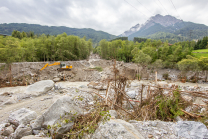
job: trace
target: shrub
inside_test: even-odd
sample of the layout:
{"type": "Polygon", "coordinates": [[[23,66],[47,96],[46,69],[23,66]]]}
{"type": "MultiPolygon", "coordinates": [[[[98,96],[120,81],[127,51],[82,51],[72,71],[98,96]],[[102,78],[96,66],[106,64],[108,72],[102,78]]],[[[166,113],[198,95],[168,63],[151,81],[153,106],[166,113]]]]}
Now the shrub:
{"type": "Polygon", "coordinates": [[[103,69],[102,67],[93,67],[95,68],[91,68],[89,69],[94,69],[100,72],[104,70],[103,69]]]}
{"type": "Polygon", "coordinates": [[[170,79],[169,78],[168,79],[169,75],[168,73],[164,73],[163,76],[164,79],[166,80],[170,79]]]}
{"type": "Polygon", "coordinates": [[[156,117],[163,119],[161,120],[165,120],[174,119],[176,117],[185,114],[179,109],[183,106],[179,105],[179,103],[181,100],[181,96],[179,92],[178,91],[174,91],[172,97],[168,97],[163,95],[160,95],[156,97],[157,103],[155,103],[159,106],[156,113],[156,117]]]}

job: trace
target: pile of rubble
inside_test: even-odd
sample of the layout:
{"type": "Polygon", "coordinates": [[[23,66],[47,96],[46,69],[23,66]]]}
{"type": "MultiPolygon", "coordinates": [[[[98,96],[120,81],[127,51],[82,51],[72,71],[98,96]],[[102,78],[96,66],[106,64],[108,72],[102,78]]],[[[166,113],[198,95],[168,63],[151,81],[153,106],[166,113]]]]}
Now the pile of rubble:
{"type": "MultiPolygon", "coordinates": [[[[24,94],[28,94],[26,99],[32,97],[38,97],[50,93],[52,97],[56,98],[53,104],[49,107],[42,113],[38,115],[37,112],[31,110],[27,108],[22,108],[17,110],[10,113],[7,119],[0,126],[0,138],[14,138],[18,139],[23,137],[24,139],[33,138],[49,138],[48,134],[53,135],[54,130],[58,133],[53,137],[57,138],[61,137],[72,129],[74,125],[74,118],[76,118],[80,115],[85,115],[93,110],[93,105],[96,103],[94,98],[101,96],[104,98],[106,97],[106,89],[109,89],[106,84],[98,83],[91,83],[87,85],[89,86],[84,85],[78,86],[80,87],[67,86],[67,84],[62,83],[58,83],[54,84],[54,82],[50,80],[44,80],[46,81],[41,81],[29,86],[24,89],[24,94]],[[51,127],[57,124],[57,123],[61,123],[56,129],[47,127],[51,127]],[[62,122],[63,119],[69,119],[70,122],[62,122]],[[94,90],[89,88],[97,88],[94,90]],[[100,90],[99,93],[95,90],[100,90]]],[[[177,122],[166,122],[158,120],[154,121],[142,121],[132,120],[126,121],[118,118],[122,118],[121,111],[114,110],[110,110],[111,117],[109,121],[104,122],[100,122],[97,128],[94,133],[84,135],[85,138],[103,139],[106,138],[132,138],[193,138],[207,138],[208,134],[207,127],[203,123],[192,121],[184,121],[180,118],[176,119],[177,122]]],[[[133,100],[139,100],[142,98],[137,98],[141,89],[141,84],[145,85],[144,82],[140,82],[134,81],[127,85],[126,90],[128,96],[133,100]]],[[[16,94],[8,93],[10,94],[2,93],[1,96],[6,95],[11,98],[16,94]]],[[[144,91],[143,100],[146,97],[145,92],[149,92],[147,87],[144,91]]],[[[1,105],[3,108],[8,106],[8,102],[6,105],[2,103],[1,105]]],[[[103,102],[102,98],[97,100],[103,102]]],[[[165,85],[161,83],[161,86],[165,87],[165,85]]],[[[181,87],[184,88],[191,88],[189,87],[181,87]]],[[[131,109],[127,111],[131,112],[131,109]]],[[[196,87],[195,89],[200,89],[196,87]]]]}

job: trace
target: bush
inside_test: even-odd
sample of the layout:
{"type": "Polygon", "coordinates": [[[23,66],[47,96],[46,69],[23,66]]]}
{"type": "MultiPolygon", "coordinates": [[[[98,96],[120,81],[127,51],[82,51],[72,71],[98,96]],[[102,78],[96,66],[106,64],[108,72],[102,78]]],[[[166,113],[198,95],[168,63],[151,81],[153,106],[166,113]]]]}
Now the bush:
{"type": "Polygon", "coordinates": [[[102,67],[93,67],[95,68],[91,68],[89,69],[94,69],[100,72],[104,70],[103,69],[102,67]]]}
{"type": "Polygon", "coordinates": [[[169,75],[168,73],[164,73],[163,76],[164,79],[166,80],[170,79],[169,78],[168,79],[169,75]]]}
{"type": "Polygon", "coordinates": [[[157,98],[156,96],[157,103],[155,103],[159,106],[156,113],[156,117],[161,118],[159,119],[165,120],[174,119],[176,117],[185,114],[179,109],[183,106],[180,106],[179,104],[181,97],[180,93],[178,91],[174,91],[172,97],[168,97],[161,95],[160,94],[157,98]]]}
{"type": "Polygon", "coordinates": [[[185,100],[182,98],[180,93],[178,90],[174,90],[172,93],[172,95],[168,94],[168,95],[163,94],[162,90],[159,87],[158,90],[155,90],[155,93],[151,94],[148,98],[143,101],[142,102],[141,107],[138,112],[139,114],[140,112],[141,116],[139,120],[153,120],[157,119],[167,121],[174,121],[174,119],[178,116],[184,115],[184,113],[182,111],[182,109],[184,109],[192,103],[185,100]]]}

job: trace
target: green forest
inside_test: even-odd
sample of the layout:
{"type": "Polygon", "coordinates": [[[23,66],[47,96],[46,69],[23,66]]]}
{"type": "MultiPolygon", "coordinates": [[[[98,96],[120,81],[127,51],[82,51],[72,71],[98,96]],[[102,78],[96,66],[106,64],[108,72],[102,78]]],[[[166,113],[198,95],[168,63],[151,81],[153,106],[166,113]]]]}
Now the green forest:
{"type": "Polygon", "coordinates": [[[56,36],[52,36],[43,34],[39,36],[36,35],[32,32],[22,32],[14,30],[12,33],[12,36],[0,36],[0,62],[4,63],[21,62],[25,61],[29,62],[46,61],[69,61],[76,60],[87,59],[92,51],[100,55],[104,59],[110,60],[111,59],[115,59],[119,61],[129,62],[133,62],[137,63],[143,67],[151,66],[155,69],[162,68],[174,68],[179,69],[182,71],[189,71],[208,70],[208,57],[201,57],[195,56],[192,52],[193,50],[202,49],[208,48],[208,37],[205,37],[197,42],[193,41],[189,41],[179,42],[173,44],[169,44],[168,41],[164,42],[160,40],[154,40],[141,38],[137,38],[133,41],[128,41],[125,37],[109,41],[105,39],[101,40],[96,48],[92,48],[93,44],[92,39],[86,40],[86,37],[81,38],[77,36],[69,35],[65,33],[56,36]]]}
{"type": "Polygon", "coordinates": [[[167,33],[163,32],[159,32],[151,35],[149,35],[145,38],[148,38],[156,40],[160,40],[164,42],[167,41],[172,44],[174,44],[176,42],[180,42],[188,40],[188,38],[186,37],[175,35],[176,34],[165,32],[167,33]]]}
{"type": "Polygon", "coordinates": [[[194,47],[194,50],[203,49],[208,49],[208,37],[206,36],[205,38],[204,36],[202,40],[198,40],[198,41],[194,47]]]}
{"type": "MultiPolygon", "coordinates": [[[[175,68],[185,72],[190,70],[194,71],[203,70],[208,70],[208,57],[200,57],[198,58],[193,56],[192,52],[198,45],[199,44],[194,41],[190,41],[178,42],[173,44],[169,44],[168,41],[164,42],[160,40],[154,40],[148,39],[145,41],[140,42],[136,42],[125,40],[115,40],[110,42],[106,40],[101,40],[99,44],[99,46],[94,49],[94,53],[98,53],[103,59],[112,59],[114,58],[120,61],[130,62],[134,62],[144,67],[150,66],[154,68],[154,69],[163,68],[175,68]]],[[[203,47],[200,47],[201,49],[206,47],[207,48],[208,47],[207,43],[202,43],[203,47]]],[[[207,42],[207,37],[204,37],[204,39],[199,41],[200,42],[204,42],[205,39],[207,42]]]]}
{"type": "Polygon", "coordinates": [[[60,61],[77,60],[89,58],[88,57],[93,48],[92,45],[92,41],[90,38],[87,42],[86,37],[81,38],[77,36],[69,35],[65,33],[56,36],[48,36],[44,34],[38,37],[36,36],[31,32],[25,33],[26,32],[13,31],[12,36],[0,36],[0,62],[4,62],[8,63],[15,62],[20,62],[25,61],[29,62],[44,61],[60,61]]]}

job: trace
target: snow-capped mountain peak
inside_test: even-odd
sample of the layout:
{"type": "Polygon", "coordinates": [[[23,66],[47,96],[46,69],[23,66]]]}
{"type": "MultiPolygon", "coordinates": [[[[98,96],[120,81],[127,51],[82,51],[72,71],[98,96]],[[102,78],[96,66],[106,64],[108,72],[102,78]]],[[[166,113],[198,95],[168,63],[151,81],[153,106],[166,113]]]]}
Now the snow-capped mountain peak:
{"type": "Polygon", "coordinates": [[[132,27],[128,30],[121,34],[120,36],[125,37],[126,37],[136,32],[137,32],[142,29],[143,30],[147,29],[152,26],[156,24],[157,23],[165,27],[172,26],[173,26],[177,23],[182,22],[182,20],[177,19],[174,17],[169,15],[163,16],[159,14],[156,15],[151,17],[143,24],[142,25],[138,24],[132,27]]]}
{"type": "Polygon", "coordinates": [[[141,27],[140,24],[138,24],[132,27],[131,28],[120,35],[121,36],[123,37],[128,36],[135,32],[139,31],[141,27]]]}

